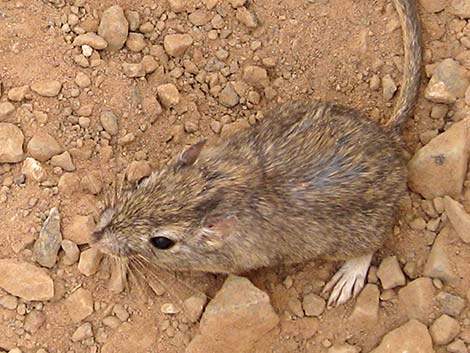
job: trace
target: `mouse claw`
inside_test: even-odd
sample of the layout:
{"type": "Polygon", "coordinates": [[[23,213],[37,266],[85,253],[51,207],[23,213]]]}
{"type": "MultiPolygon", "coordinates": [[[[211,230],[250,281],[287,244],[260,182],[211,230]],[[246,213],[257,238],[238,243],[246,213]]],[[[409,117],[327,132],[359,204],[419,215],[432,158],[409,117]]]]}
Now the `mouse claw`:
{"type": "Polygon", "coordinates": [[[324,294],[331,292],[327,304],[329,308],[340,305],[357,296],[363,287],[365,282],[365,281],[372,257],[372,253],[364,256],[351,259],[345,262],[343,265],[326,285],[323,290],[324,294]]]}

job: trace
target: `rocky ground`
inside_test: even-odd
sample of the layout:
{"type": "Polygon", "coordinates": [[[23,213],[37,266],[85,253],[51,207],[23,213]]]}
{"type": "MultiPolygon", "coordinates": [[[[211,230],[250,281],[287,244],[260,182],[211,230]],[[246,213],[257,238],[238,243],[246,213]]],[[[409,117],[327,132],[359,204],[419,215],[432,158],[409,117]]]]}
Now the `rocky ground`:
{"type": "Polygon", "coordinates": [[[404,201],[399,222],[383,249],[376,255],[365,288],[355,301],[334,309],[327,309],[320,290],[339,264],[322,262],[258,271],[241,278],[202,274],[130,273],[126,282],[118,265],[86,246],[106,193],[111,192],[117,180],[137,181],[186,146],[202,137],[222,138],[263,118],[263,112],[276,103],[295,98],[318,98],[332,100],[366,111],[371,119],[384,123],[390,115],[400,85],[403,59],[399,22],[389,0],[254,0],[125,0],[0,0],[0,227],[0,352],[50,353],[95,352],[270,352],[355,353],[360,352],[467,353],[470,346],[470,247],[470,187],[468,169],[470,146],[469,87],[470,51],[470,2],[463,0],[419,0],[424,39],[424,70],[421,94],[414,118],[405,126],[404,139],[409,158],[409,195],[404,201]]]}

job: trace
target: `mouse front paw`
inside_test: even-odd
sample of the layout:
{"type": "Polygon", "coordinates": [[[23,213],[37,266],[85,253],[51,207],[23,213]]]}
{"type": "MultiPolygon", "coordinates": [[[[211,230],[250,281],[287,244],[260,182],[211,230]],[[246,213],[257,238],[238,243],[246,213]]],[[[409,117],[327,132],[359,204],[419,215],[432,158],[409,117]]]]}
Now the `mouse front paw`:
{"type": "Polygon", "coordinates": [[[347,260],[342,266],[325,286],[323,290],[324,294],[331,292],[328,301],[328,307],[333,307],[342,304],[355,297],[361,290],[364,286],[367,274],[373,254],[363,256],[347,260]]]}

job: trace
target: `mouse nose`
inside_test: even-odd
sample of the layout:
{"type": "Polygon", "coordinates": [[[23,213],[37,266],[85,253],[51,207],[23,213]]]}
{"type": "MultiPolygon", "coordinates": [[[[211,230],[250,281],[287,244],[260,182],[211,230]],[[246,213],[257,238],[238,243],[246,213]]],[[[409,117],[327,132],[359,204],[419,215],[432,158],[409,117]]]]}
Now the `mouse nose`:
{"type": "Polygon", "coordinates": [[[92,245],[97,243],[102,239],[104,235],[104,231],[102,230],[96,230],[94,231],[93,231],[90,237],[90,242],[88,242],[92,245]]]}

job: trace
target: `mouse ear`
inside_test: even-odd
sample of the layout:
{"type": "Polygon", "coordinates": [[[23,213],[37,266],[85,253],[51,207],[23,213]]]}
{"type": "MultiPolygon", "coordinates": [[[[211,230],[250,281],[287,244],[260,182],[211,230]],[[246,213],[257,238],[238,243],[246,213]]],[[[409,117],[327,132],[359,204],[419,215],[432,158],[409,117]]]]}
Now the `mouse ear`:
{"type": "Polygon", "coordinates": [[[178,167],[189,166],[195,163],[195,162],[198,158],[202,149],[206,142],[206,138],[192,145],[180,154],[178,158],[176,163],[178,167]]]}
{"type": "Polygon", "coordinates": [[[231,215],[227,216],[223,215],[209,215],[203,222],[203,228],[202,230],[203,234],[207,236],[209,241],[219,242],[224,240],[236,231],[236,224],[237,220],[235,216],[231,215]]]}

